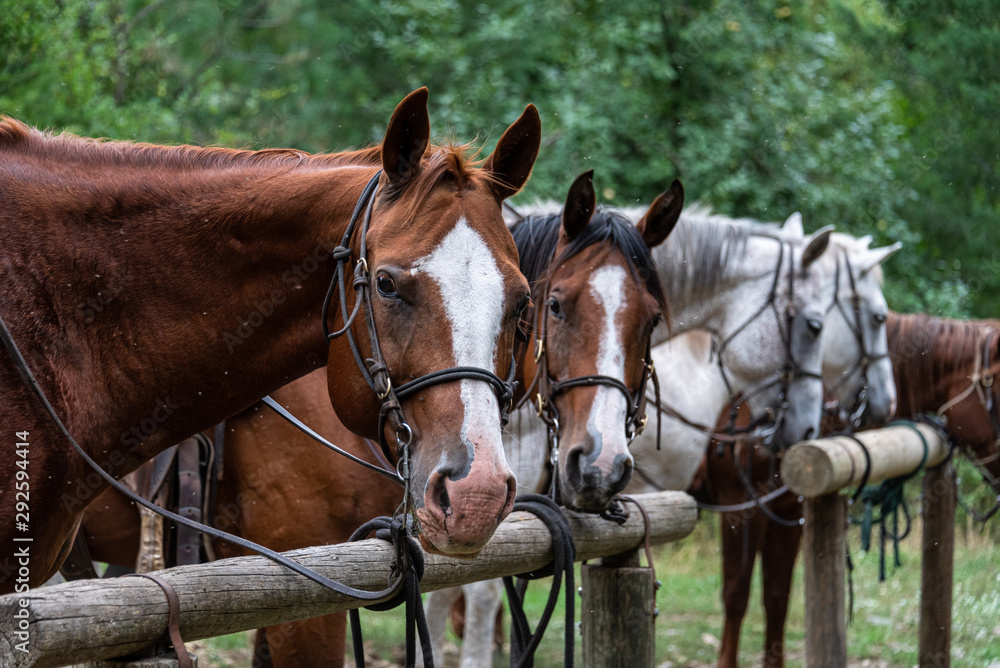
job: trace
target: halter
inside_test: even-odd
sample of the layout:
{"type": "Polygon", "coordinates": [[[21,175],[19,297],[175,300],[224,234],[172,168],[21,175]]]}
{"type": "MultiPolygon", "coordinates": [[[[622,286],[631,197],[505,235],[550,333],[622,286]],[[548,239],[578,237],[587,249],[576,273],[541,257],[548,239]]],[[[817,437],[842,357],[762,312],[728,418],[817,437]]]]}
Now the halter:
{"type": "MultiPolygon", "coordinates": [[[[386,459],[397,461],[397,472],[408,489],[409,479],[409,447],[413,439],[413,431],[405,419],[399,401],[433,385],[460,380],[477,380],[489,383],[497,397],[500,409],[501,427],[506,426],[516,384],[514,380],[515,367],[512,355],[506,381],[489,370],[477,367],[461,366],[434,371],[394,388],[388,367],[380,348],[372,305],[366,239],[382,171],[380,169],[366,185],[356,205],[340,244],[331,253],[337,265],[324,301],[321,318],[324,335],[328,342],[340,336],[346,336],[357,365],[369,387],[381,401],[378,423],[378,442],[386,459]],[[356,294],[354,306],[348,314],[346,291],[347,266],[353,252],[350,246],[359,219],[361,219],[360,246],[352,284],[356,294]],[[363,359],[350,327],[364,305],[372,356],[363,359]],[[338,294],[343,327],[335,332],[329,332],[328,322],[329,308],[336,289],[338,294]],[[392,453],[385,437],[386,420],[393,426],[396,440],[396,453],[392,453]]],[[[403,503],[408,505],[409,493],[403,503]]]]}
{"type": "MultiPolygon", "coordinates": [[[[833,396],[850,378],[856,371],[860,374],[861,386],[851,407],[846,422],[852,429],[859,427],[863,416],[868,407],[869,399],[869,385],[868,370],[872,364],[889,357],[888,353],[876,354],[870,350],[864,334],[862,300],[858,291],[854,271],[849,259],[845,253],[838,257],[835,273],[833,300],[826,310],[827,315],[835,308],[839,311],[853,334],[860,352],[858,359],[827,392],[833,396]],[[842,257],[851,292],[850,299],[853,322],[840,298],[841,257],[842,257]]],[[[830,411],[837,411],[840,407],[834,402],[830,411]]]]}
{"type": "Polygon", "coordinates": [[[789,389],[796,379],[802,377],[822,380],[821,374],[803,369],[795,358],[792,348],[792,330],[796,312],[794,304],[795,272],[794,257],[789,250],[788,291],[788,301],[782,315],[776,305],[777,291],[784,262],[786,244],[790,250],[791,243],[776,238],[779,243],[779,253],[769,294],[760,308],[717,345],[713,344],[719,371],[730,397],[730,422],[725,432],[730,436],[755,432],[763,443],[769,444],[776,434],[783,417],[789,406],[789,389]],[[785,359],[780,371],[748,392],[738,393],[733,390],[723,362],[723,355],[730,343],[745,329],[768,310],[774,313],[785,350],[785,359]],[[741,428],[734,426],[742,403],[776,385],[780,387],[777,409],[769,407],[764,414],[754,418],[748,426],[741,428]],[[784,318],[785,328],[780,327],[784,318]]]}
{"type": "MultiPolygon", "coordinates": [[[[624,426],[628,444],[643,432],[647,422],[646,409],[647,402],[645,389],[649,378],[653,380],[657,405],[660,398],[660,387],[651,355],[651,341],[647,339],[643,362],[643,370],[638,389],[634,394],[622,381],[610,376],[599,374],[592,374],[574,377],[563,381],[556,381],[548,373],[546,341],[546,324],[549,311],[548,301],[552,272],[543,284],[543,303],[536,317],[538,322],[534,356],[536,364],[536,373],[517,407],[518,408],[530,399],[534,402],[537,416],[546,423],[549,445],[549,463],[552,469],[550,491],[550,496],[558,502],[558,479],[559,443],[558,438],[560,427],[558,411],[555,404],[555,397],[572,388],[602,385],[614,388],[622,392],[626,399],[627,408],[624,426]]],[[[657,428],[657,445],[658,449],[660,432],[657,428]]]]}

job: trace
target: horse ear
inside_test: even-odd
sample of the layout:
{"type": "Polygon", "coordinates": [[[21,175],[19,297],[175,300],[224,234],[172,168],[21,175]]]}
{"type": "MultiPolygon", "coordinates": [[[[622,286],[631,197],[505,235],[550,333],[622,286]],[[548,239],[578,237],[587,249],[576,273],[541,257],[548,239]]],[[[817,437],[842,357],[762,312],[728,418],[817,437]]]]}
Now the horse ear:
{"type": "Polygon", "coordinates": [[[407,95],[396,108],[390,120],[382,146],[382,167],[392,185],[401,186],[413,177],[419,169],[421,160],[429,143],[430,126],[427,108],[428,88],[422,87],[407,95]]]}
{"type": "Polygon", "coordinates": [[[802,256],[802,267],[804,271],[823,254],[829,246],[830,238],[834,230],[833,226],[827,226],[818,230],[811,235],[802,256]]]}
{"type": "Polygon", "coordinates": [[[568,239],[574,238],[588,226],[596,207],[596,196],[593,184],[593,170],[589,170],[576,178],[568,193],[562,216],[562,230],[568,239]]]}
{"type": "Polygon", "coordinates": [[[683,188],[679,180],[674,180],[670,187],[656,198],[646,213],[637,224],[637,229],[648,247],[652,248],[657,246],[667,238],[678,222],[684,204],[684,193],[683,188]]]}
{"type": "Polygon", "coordinates": [[[864,274],[881,264],[889,257],[902,248],[902,243],[897,241],[891,245],[879,248],[869,250],[864,264],[861,269],[861,274],[864,274]]]}
{"type": "Polygon", "coordinates": [[[495,177],[491,187],[498,201],[502,201],[518,192],[527,180],[539,151],[541,136],[541,124],[539,115],[534,105],[529,104],[519,118],[504,132],[492,154],[488,157],[483,167],[495,177]]]}
{"type": "Polygon", "coordinates": [[[796,237],[804,237],[804,230],[802,220],[801,212],[793,212],[782,225],[782,231],[796,237]]]}

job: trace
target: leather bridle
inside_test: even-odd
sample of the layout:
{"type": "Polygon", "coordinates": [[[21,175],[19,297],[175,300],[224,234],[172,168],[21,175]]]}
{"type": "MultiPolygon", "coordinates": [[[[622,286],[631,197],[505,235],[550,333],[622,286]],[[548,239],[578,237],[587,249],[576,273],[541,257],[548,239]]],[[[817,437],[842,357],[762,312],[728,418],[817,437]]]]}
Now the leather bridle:
{"type": "MultiPolygon", "coordinates": [[[[1000,481],[983,466],[1000,457],[1000,414],[994,394],[993,388],[996,378],[990,370],[992,362],[991,356],[992,344],[998,333],[988,327],[981,335],[980,354],[976,359],[976,364],[970,377],[970,384],[968,388],[945,403],[937,411],[938,417],[945,417],[946,412],[963,401],[974,393],[990,421],[994,438],[994,445],[998,448],[998,452],[983,458],[973,457],[971,452],[967,452],[969,460],[977,469],[983,478],[995,492],[1000,493],[1000,481]]],[[[995,514],[1000,506],[1000,495],[997,502],[989,515],[995,514]]]]}
{"type": "MultiPolygon", "coordinates": [[[[827,315],[835,308],[839,311],[855,338],[860,354],[857,360],[840,378],[833,386],[827,389],[828,395],[834,395],[857,371],[860,375],[861,386],[852,405],[848,409],[849,414],[846,421],[850,428],[855,429],[859,427],[863,416],[868,407],[870,393],[868,371],[871,365],[889,357],[888,352],[879,354],[870,350],[864,331],[863,316],[863,301],[857,289],[857,284],[853,268],[845,253],[838,257],[835,274],[833,301],[826,310],[827,315]],[[840,296],[841,256],[851,293],[850,298],[851,310],[849,314],[840,296]]],[[[839,411],[840,407],[835,401],[830,408],[830,412],[839,411]]]]}
{"type": "Polygon", "coordinates": [[[324,301],[321,318],[324,335],[328,342],[340,336],[345,336],[360,371],[367,384],[381,402],[378,424],[378,442],[386,459],[396,462],[397,474],[407,488],[404,504],[409,504],[409,448],[413,439],[413,431],[405,419],[400,401],[430,386],[461,380],[477,380],[489,383],[497,397],[500,410],[501,428],[507,424],[516,385],[513,355],[509,363],[507,380],[503,380],[492,371],[480,367],[462,366],[434,371],[397,386],[393,386],[388,367],[380,348],[372,304],[366,237],[382,172],[380,170],[369,181],[358,200],[340,244],[331,253],[337,265],[324,301]],[[359,220],[361,220],[358,259],[354,266],[352,286],[356,292],[353,308],[348,312],[346,289],[348,266],[353,252],[350,245],[359,220]],[[363,358],[351,327],[363,306],[371,351],[370,357],[363,358]],[[343,327],[331,333],[328,326],[329,308],[336,290],[339,300],[343,327]],[[385,438],[385,428],[387,420],[395,433],[396,447],[393,453],[385,438]]]}
{"type": "MultiPolygon", "coordinates": [[[[559,502],[558,470],[560,421],[555,401],[557,396],[573,388],[602,385],[619,390],[625,396],[627,406],[624,428],[629,445],[644,429],[647,422],[646,409],[647,401],[645,389],[648,382],[652,378],[657,404],[660,397],[660,388],[654,365],[651,358],[651,341],[647,335],[642,374],[637,390],[633,392],[621,380],[602,374],[589,374],[558,381],[548,374],[548,351],[546,345],[546,324],[549,311],[549,293],[555,266],[547,272],[549,277],[541,284],[542,304],[537,308],[536,317],[534,357],[537,371],[516,408],[520,407],[530,400],[535,406],[537,416],[546,423],[549,448],[549,463],[551,468],[550,497],[559,502]]],[[[658,428],[657,435],[657,445],[658,449],[660,433],[658,428]]]]}

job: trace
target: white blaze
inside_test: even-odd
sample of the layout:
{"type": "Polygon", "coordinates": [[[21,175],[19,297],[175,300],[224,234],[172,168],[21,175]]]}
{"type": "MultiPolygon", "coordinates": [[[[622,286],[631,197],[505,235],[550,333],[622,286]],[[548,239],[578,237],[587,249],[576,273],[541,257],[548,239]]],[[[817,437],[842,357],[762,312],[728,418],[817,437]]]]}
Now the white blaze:
{"type": "MultiPolygon", "coordinates": [[[[483,239],[462,217],[431,253],[417,262],[415,268],[428,273],[438,285],[447,317],[451,325],[451,336],[455,366],[470,366],[494,370],[502,322],[504,294],[503,279],[492,253],[483,239]]],[[[472,446],[493,444],[501,459],[499,409],[492,387],[482,380],[460,380],[460,393],[464,411],[462,437],[470,449],[468,462],[472,461],[472,446]],[[481,443],[484,437],[489,439],[487,443],[481,443]]]]}
{"type": "MultiPolygon", "coordinates": [[[[627,304],[624,288],[626,273],[621,266],[606,266],[594,272],[589,281],[591,293],[598,305],[604,312],[595,374],[608,376],[626,382],[625,371],[624,347],[616,321],[618,314],[627,304]]],[[[624,422],[627,414],[627,400],[619,389],[598,384],[588,423],[588,430],[601,447],[591,455],[591,462],[601,459],[602,455],[607,456],[609,465],[616,454],[621,454],[626,446],[624,422]],[[604,449],[604,443],[612,447],[604,449]]]]}

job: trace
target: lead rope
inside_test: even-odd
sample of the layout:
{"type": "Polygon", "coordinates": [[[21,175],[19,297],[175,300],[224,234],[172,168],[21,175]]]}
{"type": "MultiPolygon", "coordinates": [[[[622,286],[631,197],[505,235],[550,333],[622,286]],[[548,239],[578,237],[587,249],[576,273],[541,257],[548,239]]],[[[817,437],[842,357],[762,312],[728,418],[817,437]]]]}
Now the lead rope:
{"type": "Polygon", "coordinates": [[[903,420],[894,422],[887,426],[905,426],[913,430],[920,438],[923,448],[922,459],[915,469],[909,473],[893,479],[884,481],[877,487],[873,486],[861,488],[860,499],[865,505],[861,521],[851,518],[850,523],[861,525],[861,549],[866,552],[870,549],[872,528],[877,525],[880,529],[879,540],[880,545],[879,582],[886,580],[886,543],[891,540],[893,546],[895,567],[902,566],[899,550],[899,542],[909,534],[911,526],[910,513],[903,494],[904,484],[915,476],[926,464],[928,453],[928,444],[922,433],[916,429],[915,422],[903,420]],[[899,531],[899,511],[901,507],[904,517],[904,531],[899,531]],[[875,515],[874,508],[878,504],[880,514],[875,515]],[[891,522],[891,528],[887,527],[887,522],[891,522]]]}
{"type": "Polygon", "coordinates": [[[552,536],[554,559],[550,564],[538,570],[518,575],[517,585],[509,575],[503,579],[511,615],[511,639],[510,668],[533,668],[534,654],[551,618],[557,602],[563,579],[566,581],[564,641],[565,667],[573,668],[575,616],[575,592],[574,567],[576,552],[571,530],[561,507],[547,496],[536,494],[526,494],[515,501],[513,510],[530,512],[543,521],[552,536]],[[524,595],[529,580],[550,577],[554,578],[544,610],[533,633],[523,610],[524,595]]]}
{"type": "MultiPolygon", "coordinates": [[[[392,565],[394,571],[406,573],[405,585],[392,599],[365,607],[373,611],[386,611],[405,603],[406,655],[406,668],[415,667],[416,651],[416,636],[419,638],[424,667],[434,668],[432,649],[420,591],[420,583],[424,570],[424,558],[418,542],[412,535],[412,518],[408,515],[400,517],[379,517],[365,523],[352,534],[348,542],[360,541],[374,532],[376,538],[391,542],[397,549],[392,565]]],[[[365,668],[364,646],[359,612],[356,608],[349,611],[352,641],[356,668],[365,668]]]]}

